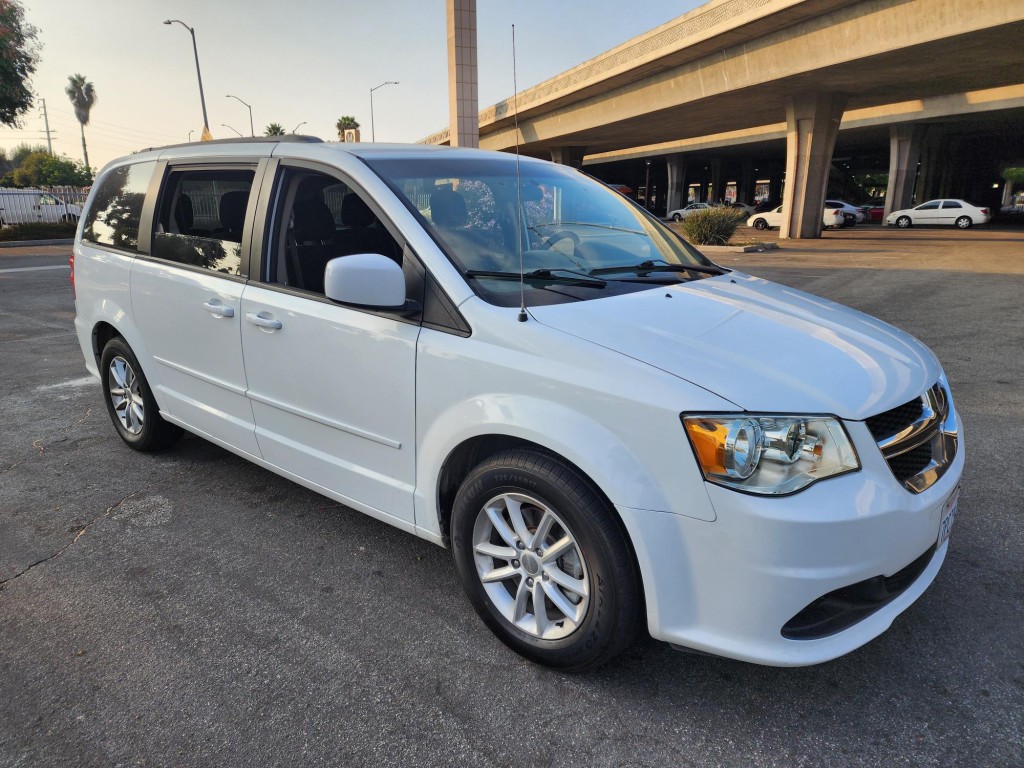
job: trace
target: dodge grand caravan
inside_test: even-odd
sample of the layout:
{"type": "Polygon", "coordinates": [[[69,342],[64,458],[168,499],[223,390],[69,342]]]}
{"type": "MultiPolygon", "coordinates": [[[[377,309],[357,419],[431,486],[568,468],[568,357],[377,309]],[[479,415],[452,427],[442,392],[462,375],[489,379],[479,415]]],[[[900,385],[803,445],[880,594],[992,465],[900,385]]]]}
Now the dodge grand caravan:
{"type": "Polygon", "coordinates": [[[77,332],[88,370],[99,379],[114,428],[130,449],[167,449],[185,429],[286,478],[439,545],[450,547],[471,605],[501,640],[528,659],[561,669],[591,668],[614,657],[641,628],[672,645],[768,665],[810,665],[844,655],[882,633],[933,581],[947,553],[965,455],[957,415],[940,363],[924,345],[896,328],[828,301],[714,264],[635,204],[577,171],[547,162],[473,150],[415,146],[340,144],[292,137],[197,144],[146,151],[108,164],[91,192],[72,255],[77,332]]]}

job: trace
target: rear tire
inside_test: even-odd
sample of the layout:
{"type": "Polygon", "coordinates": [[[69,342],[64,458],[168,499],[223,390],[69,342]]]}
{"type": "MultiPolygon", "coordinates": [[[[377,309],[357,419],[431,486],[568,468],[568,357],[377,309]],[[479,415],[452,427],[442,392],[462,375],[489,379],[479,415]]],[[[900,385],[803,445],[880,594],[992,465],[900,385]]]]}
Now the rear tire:
{"type": "Polygon", "coordinates": [[[529,660],[561,670],[591,669],[610,661],[632,641],[640,624],[641,589],[627,538],[612,509],[584,476],[558,458],[533,450],[515,449],[492,456],[471,471],[458,491],[451,519],[451,539],[454,558],[464,589],[478,615],[503,643],[529,660]]]}
{"type": "Polygon", "coordinates": [[[960,229],[969,229],[974,224],[971,218],[967,216],[962,216],[955,220],[955,226],[960,229]]]}
{"type": "Polygon", "coordinates": [[[767,221],[762,218],[759,218],[754,221],[753,225],[755,229],[763,231],[768,229],[768,225],[767,221]]]}
{"type": "Polygon", "coordinates": [[[105,346],[101,355],[99,368],[108,412],[118,434],[127,445],[134,450],[145,452],[156,451],[170,446],[180,438],[183,432],[181,428],[162,419],[148,382],[136,357],[127,343],[121,337],[114,337],[105,346]]]}
{"type": "Polygon", "coordinates": [[[898,228],[910,228],[912,225],[912,220],[907,216],[902,216],[897,219],[895,223],[898,228]]]}
{"type": "Polygon", "coordinates": [[[679,222],[683,219],[682,218],[681,214],[677,213],[674,213],[672,217],[674,222],[679,222]]]}

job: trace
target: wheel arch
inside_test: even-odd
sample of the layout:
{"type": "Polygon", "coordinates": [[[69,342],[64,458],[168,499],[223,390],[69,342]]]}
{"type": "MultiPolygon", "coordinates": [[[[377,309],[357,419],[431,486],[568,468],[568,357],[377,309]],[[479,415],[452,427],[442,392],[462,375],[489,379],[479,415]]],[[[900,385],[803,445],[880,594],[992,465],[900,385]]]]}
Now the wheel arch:
{"type": "MultiPolygon", "coordinates": [[[[442,538],[445,546],[450,548],[450,528],[452,511],[457,493],[462,482],[472,469],[489,458],[505,451],[515,449],[528,449],[562,462],[576,473],[603,502],[626,543],[640,593],[639,597],[641,605],[647,605],[644,583],[644,576],[633,540],[629,530],[611,499],[589,473],[564,455],[532,440],[501,433],[490,433],[475,436],[464,440],[453,448],[442,463],[437,485],[437,514],[442,538]]],[[[640,612],[646,625],[647,610],[640,612]]]]}

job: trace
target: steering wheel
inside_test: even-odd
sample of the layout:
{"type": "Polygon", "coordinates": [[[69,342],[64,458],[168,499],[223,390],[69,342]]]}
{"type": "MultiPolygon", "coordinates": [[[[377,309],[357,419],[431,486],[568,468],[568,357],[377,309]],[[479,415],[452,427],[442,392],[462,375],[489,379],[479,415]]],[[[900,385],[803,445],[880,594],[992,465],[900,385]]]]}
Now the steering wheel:
{"type": "Polygon", "coordinates": [[[547,237],[544,243],[540,246],[540,250],[550,250],[554,244],[564,239],[569,239],[573,244],[574,249],[579,245],[580,239],[575,233],[567,230],[557,230],[547,237]]]}

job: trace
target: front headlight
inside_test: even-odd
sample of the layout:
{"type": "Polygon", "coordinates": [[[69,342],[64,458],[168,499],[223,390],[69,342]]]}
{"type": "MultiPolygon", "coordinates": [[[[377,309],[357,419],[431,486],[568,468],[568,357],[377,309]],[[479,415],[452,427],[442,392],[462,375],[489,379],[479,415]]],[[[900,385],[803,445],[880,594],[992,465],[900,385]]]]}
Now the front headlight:
{"type": "Polygon", "coordinates": [[[764,415],[683,415],[682,420],[699,464],[706,480],[727,487],[756,494],[777,495],[794,493],[819,480],[859,469],[860,465],[854,448],[841,422],[837,418],[818,416],[801,417],[764,415]]]}

